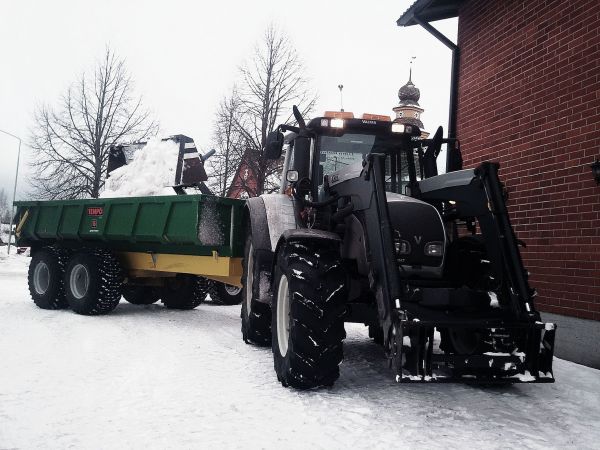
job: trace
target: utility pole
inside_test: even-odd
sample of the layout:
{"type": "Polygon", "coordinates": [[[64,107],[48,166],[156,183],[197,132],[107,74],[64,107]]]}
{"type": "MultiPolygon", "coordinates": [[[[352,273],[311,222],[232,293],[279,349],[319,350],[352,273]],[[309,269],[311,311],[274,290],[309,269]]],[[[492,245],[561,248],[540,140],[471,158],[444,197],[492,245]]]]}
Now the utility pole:
{"type": "Polygon", "coordinates": [[[10,216],[9,235],[9,239],[7,251],[7,254],[10,254],[11,241],[12,235],[12,230],[14,215],[14,204],[16,193],[18,176],[20,157],[22,139],[19,137],[3,130],[0,130],[1,132],[14,138],[18,140],[19,142],[17,160],[16,168],[15,173],[15,178],[13,192],[12,201],[10,207],[10,216]]]}

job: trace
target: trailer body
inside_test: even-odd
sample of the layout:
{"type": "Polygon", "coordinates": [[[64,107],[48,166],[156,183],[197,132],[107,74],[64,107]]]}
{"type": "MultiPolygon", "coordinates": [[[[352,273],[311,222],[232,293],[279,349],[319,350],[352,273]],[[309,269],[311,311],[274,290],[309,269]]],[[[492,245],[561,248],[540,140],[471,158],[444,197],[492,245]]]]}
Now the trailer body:
{"type": "Polygon", "coordinates": [[[127,273],[138,278],[178,273],[200,275],[233,285],[240,286],[240,280],[244,238],[242,224],[244,201],[198,194],[165,196],[16,202],[17,210],[16,232],[18,245],[31,247],[34,253],[38,249],[49,246],[55,246],[72,251],[83,248],[96,248],[108,250],[114,253],[127,273]]]}

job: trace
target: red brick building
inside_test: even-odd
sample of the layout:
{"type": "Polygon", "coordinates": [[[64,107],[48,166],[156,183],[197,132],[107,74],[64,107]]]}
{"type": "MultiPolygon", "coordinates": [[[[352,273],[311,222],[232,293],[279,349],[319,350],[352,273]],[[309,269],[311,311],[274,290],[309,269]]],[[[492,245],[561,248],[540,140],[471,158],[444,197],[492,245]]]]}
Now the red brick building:
{"type": "Polygon", "coordinates": [[[484,160],[501,162],[500,175],[508,187],[511,217],[517,236],[528,244],[522,251],[526,266],[531,273],[530,284],[538,289],[537,307],[559,323],[557,355],[599,367],[600,309],[600,187],[594,179],[591,166],[600,156],[600,0],[418,0],[398,20],[399,26],[421,25],[454,51],[450,130],[460,139],[465,168],[474,167],[484,160]],[[431,21],[458,16],[458,41],[454,46],[429,25],[431,21]]]}

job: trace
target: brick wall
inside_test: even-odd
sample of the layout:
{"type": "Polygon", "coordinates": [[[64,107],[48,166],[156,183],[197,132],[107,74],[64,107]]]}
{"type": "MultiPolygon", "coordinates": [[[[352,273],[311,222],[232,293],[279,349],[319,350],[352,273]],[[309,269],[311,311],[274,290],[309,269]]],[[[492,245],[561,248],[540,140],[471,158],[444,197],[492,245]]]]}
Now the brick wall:
{"type": "Polygon", "coordinates": [[[536,304],[540,310],[590,319],[600,320],[600,186],[595,185],[589,165],[600,156],[600,0],[553,1],[531,0],[471,0],[462,5],[459,15],[458,44],[461,50],[459,93],[458,133],[466,167],[473,167],[483,160],[499,161],[501,165],[500,175],[509,189],[509,208],[517,236],[526,242],[528,248],[522,251],[526,266],[531,273],[530,284],[540,292],[536,304]]]}

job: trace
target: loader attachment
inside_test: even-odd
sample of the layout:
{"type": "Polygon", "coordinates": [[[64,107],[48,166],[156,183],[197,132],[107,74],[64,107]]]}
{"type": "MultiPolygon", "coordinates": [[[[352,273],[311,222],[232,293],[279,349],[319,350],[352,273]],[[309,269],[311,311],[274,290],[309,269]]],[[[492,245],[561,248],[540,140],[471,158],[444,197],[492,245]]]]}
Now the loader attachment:
{"type": "MultiPolygon", "coordinates": [[[[204,156],[200,155],[192,138],[182,135],[173,135],[161,141],[171,141],[175,143],[179,146],[179,150],[177,159],[172,161],[175,176],[171,182],[173,187],[177,193],[184,193],[182,188],[196,186],[205,194],[211,194],[210,190],[202,183],[208,179],[204,167],[204,162],[214,151],[204,156]]],[[[107,169],[107,179],[113,171],[131,162],[137,152],[143,151],[147,143],[142,141],[141,143],[115,145],[110,148],[107,169]]]]}
{"type": "Polygon", "coordinates": [[[463,382],[492,384],[515,383],[548,383],[554,382],[552,363],[556,325],[544,322],[514,324],[488,323],[483,326],[474,322],[451,323],[398,320],[392,333],[391,362],[396,372],[396,381],[401,382],[463,382]],[[464,345],[457,346],[453,345],[453,336],[460,336],[464,342],[467,336],[476,336],[481,344],[478,348],[468,348],[464,345]]]}

